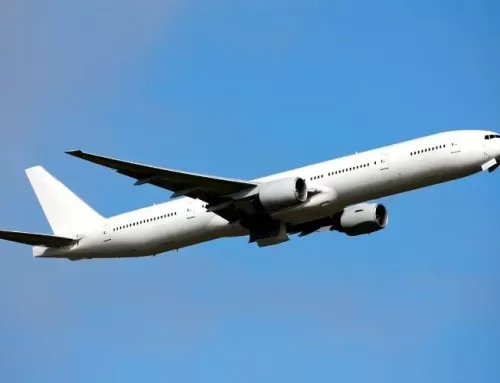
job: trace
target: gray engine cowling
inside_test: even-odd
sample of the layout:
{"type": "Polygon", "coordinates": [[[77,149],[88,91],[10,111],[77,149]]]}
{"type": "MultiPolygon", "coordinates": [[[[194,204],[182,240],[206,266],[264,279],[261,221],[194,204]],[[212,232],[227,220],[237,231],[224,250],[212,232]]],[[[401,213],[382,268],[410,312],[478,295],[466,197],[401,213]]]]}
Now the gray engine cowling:
{"type": "Polygon", "coordinates": [[[306,181],[301,178],[286,178],[281,180],[271,181],[259,185],[258,194],[258,200],[265,211],[275,211],[293,207],[299,205],[307,200],[307,188],[306,181]]]}
{"type": "Polygon", "coordinates": [[[354,236],[373,233],[386,227],[388,223],[388,212],[384,205],[380,204],[368,204],[364,203],[361,204],[350,206],[333,216],[334,223],[332,229],[342,232],[350,236],[354,236]]]}

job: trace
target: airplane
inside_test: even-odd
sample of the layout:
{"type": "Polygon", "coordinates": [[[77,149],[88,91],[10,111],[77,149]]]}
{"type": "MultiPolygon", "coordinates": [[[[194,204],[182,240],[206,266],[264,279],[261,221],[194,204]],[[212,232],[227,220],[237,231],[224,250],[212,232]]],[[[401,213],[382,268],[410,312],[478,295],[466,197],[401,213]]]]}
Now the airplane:
{"type": "Polygon", "coordinates": [[[26,173],[52,229],[53,235],[11,231],[0,231],[0,239],[31,245],[35,258],[64,258],[72,261],[97,258],[114,258],[151,256],[221,238],[246,236],[260,247],[275,245],[288,241],[290,235],[296,234],[300,237],[324,230],[336,231],[351,236],[371,234],[388,227],[388,210],[384,205],[373,201],[388,196],[458,179],[484,171],[493,172],[500,164],[500,134],[488,131],[472,130],[457,130],[427,136],[249,181],[245,180],[210,176],[129,162],[76,150],[65,153],[108,168],[136,180],[135,185],[149,184],[171,191],[170,201],[108,218],[103,217],[40,166],[27,169],[26,173]]]}

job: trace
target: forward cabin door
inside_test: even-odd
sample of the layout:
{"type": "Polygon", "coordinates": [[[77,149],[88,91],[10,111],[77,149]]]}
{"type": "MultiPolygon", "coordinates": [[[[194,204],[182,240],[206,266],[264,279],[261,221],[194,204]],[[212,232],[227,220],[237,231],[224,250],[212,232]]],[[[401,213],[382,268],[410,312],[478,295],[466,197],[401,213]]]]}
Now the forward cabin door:
{"type": "Polygon", "coordinates": [[[109,224],[105,224],[102,231],[103,235],[103,242],[107,242],[111,240],[111,235],[110,231],[109,224]]]}
{"type": "Polygon", "coordinates": [[[459,153],[460,151],[460,147],[457,143],[453,142],[451,144],[451,153],[459,153]]]}
{"type": "Polygon", "coordinates": [[[379,164],[380,170],[385,170],[389,169],[389,155],[385,153],[380,155],[379,164]]]}

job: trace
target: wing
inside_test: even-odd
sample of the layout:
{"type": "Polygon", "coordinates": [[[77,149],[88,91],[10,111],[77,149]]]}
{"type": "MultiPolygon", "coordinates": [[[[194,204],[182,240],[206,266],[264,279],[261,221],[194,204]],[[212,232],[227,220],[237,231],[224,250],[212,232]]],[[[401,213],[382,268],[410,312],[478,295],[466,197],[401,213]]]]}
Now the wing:
{"type": "MultiPolygon", "coordinates": [[[[151,184],[173,192],[172,198],[183,196],[187,196],[193,198],[197,198],[211,204],[223,202],[226,196],[237,192],[254,188],[258,185],[257,183],[241,180],[204,175],[134,163],[84,152],[80,150],[66,152],[66,153],[79,158],[113,169],[119,173],[138,180],[134,185],[151,184]]],[[[216,213],[231,221],[237,219],[240,215],[236,213],[234,205],[222,210],[216,213]]]]}
{"type": "Polygon", "coordinates": [[[71,238],[61,237],[50,235],[12,231],[0,231],[0,239],[34,246],[57,247],[61,247],[69,245],[76,242],[76,240],[71,238]]]}
{"type": "Polygon", "coordinates": [[[185,195],[194,198],[198,198],[204,200],[208,199],[212,200],[216,198],[257,186],[256,183],[240,180],[216,177],[145,165],[92,154],[78,150],[66,152],[71,155],[115,170],[119,173],[128,176],[137,180],[136,185],[140,185],[148,183],[174,192],[172,198],[185,195]]]}

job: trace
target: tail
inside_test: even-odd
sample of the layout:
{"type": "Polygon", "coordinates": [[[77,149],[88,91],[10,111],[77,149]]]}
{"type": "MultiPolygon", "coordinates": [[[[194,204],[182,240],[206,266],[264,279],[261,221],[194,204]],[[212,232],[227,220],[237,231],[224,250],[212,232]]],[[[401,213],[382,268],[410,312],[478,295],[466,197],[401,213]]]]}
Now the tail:
{"type": "Polygon", "coordinates": [[[95,211],[59,181],[51,175],[41,166],[38,166],[26,169],[26,173],[38,199],[44,212],[55,235],[73,238],[84,231],[103,222],[104,218],[95,211]]]}

